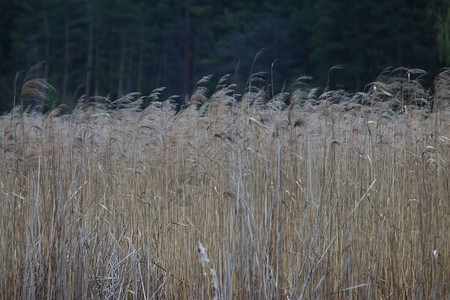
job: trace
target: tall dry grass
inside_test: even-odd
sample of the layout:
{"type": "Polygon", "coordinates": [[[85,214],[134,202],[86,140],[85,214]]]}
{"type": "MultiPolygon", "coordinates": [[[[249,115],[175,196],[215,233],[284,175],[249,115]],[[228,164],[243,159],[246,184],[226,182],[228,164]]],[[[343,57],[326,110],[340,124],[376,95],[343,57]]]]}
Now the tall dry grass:
{"type": "Polygon", "coordinates": [[[0,118],[0,192],[0,299],[96,298],[107,299],[210,299],[348,299],[443,299],[449,296],[450,160],[450,112],[448,108],[449,76],[446,70],[436,79],[433,96],[421,87],[411,71],[400,69],[368,86],[366,92],[352,95],[339,91],[298,90],[291,94],[280,94],[273,97],[255,87],[242,96],[236,94],[233,86],[220,79],[217,91],[209,96],[201,82],[188,107],[177,113],[171,101],[153,102],[143,111],[140,106],[146,99],[130,95],[111,103],[105,99],[81,100],[72,114],[60,115],[57,110],[45,115],[17,109],[0,118]]]}

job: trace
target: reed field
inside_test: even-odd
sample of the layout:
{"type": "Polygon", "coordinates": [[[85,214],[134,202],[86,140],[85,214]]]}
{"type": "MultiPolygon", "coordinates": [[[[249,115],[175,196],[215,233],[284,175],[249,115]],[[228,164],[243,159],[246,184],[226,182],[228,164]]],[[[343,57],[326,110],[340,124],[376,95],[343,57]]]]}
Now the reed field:
{"type": "MultiPolygon", "coordinates": [[[[102,98],[82,99],[69,115],[57,109],[45,114],[20,106],[0,117],[0,299],[447,299],[450,294],[450,70],[444,70],[436,77],[432,91],[424,89],[420,83],[421,70],[397,69],[384,73],[362,93],[350,94],[340,91],[319,92],[300,84],[294,92],[275,94],[270,89],[258,88],[249,81],[249,88],[240,96],[225,77],[217,81],[215,88],[206,89],[208,77],[200,81],[188,104],[178,110],[171,99],[156,101],[159,90],[146,97],[131,94],[114,101],[102,98]]],[[[22,96],[39,95],[39,84],[25,85],[22,96]]]]}

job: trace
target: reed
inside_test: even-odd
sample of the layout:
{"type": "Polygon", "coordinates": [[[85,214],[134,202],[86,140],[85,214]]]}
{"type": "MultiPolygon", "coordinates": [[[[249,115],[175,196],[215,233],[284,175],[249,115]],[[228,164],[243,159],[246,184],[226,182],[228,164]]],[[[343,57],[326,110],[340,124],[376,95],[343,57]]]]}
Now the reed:
{"type": "Polygon", "coordinates": [[[46,114],[18,108],[0,117],[0,275],[0,299],[30,298],[249,299],[309,299],[318,298],[393,299],[410,298],[443,299],[449,295],[450,163],[450,112],[446,95],[450,83],[447,70],[436,79],[435,94],[431,95],[413,75],[421,72],[401,69],[382,76],[362,93],[350,95],[342,91],[327,91],[321,94],[304,86],[290,94],[273,95],[253,85],[240,97],[223,77],[212,95],[199,83],[190,105],[177,112],[171,100],[157,102],[159,90],[151,95],[151,99],[133,94],[112,102],[99,98],[81,101],[71,114],[60,114],[57,110],[46,114]]]}

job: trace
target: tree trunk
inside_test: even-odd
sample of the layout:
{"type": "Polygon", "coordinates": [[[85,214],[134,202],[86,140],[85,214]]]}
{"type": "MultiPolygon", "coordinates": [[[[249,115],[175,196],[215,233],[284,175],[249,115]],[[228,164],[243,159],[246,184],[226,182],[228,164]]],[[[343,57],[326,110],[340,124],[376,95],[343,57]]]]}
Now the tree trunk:
{"type": "Polygon", "coordinates": [[[112,46],[110,49],[109,66],[109,94],[112,95],[113,95],[114,91],[114,73],[113,75],[114,69],[114,54],[112,46]]]}
{"type": "Polygon", "coordinates": [[[44,14],[44,22],[46,41],[46,60],[44,72],[44,78],[47,82],[48,81],[49,73],[50,47],[50,33],[49,28],[48,19],[46,14],[44,14]]]}
{"type": "Polygon", "coordinates": [[[119,65],[119,75],[118,84],[117,97],[118,99],[122,97],[123,95],[123,82],[124,72],[125,62],[124,64],[125,56],[125,39],[122,35],[121,40],[120,60],[119,65]]]}
{"type": "Polygon", "coordinates": [[[73,104],[67,100],[68,96],[67,94],[68,92],[69,73],[70,51],[70,25],[69,6],[68,2],[66,2],[65,7],[65,24],[64,26],[65,30],[65,34],[64,57],[64,62],[62,84],[62,95],[63,101],[67,103],[70,107],[73,104]]]}
{"type": "Polygon", "coordinates": [[[88,28],[88,53],[87,57],[86,74],[85,94],[87,98],[90,96],[91,90],[90,91],[91,83],[92,72],[93,58],[93,52],[94,48],[93,43],[94,43],[93,38],[94,31],[93,22],[94,22],[92,14],[92,10],[89,4],[87,4],[87,8],[89,16],[88,23],[89,21],[88,28]]]}
{"type": "Polygon", "coordinates": [[[164,38],[163,60],[162,69],[162,81],[160,85],[160,86],[164,86],[169,87],[167,92],[171,94],[170,85],[168,85],[168,71],[169,45],[168,46],[169,43],[167,35],[165,35],[164,38]]]}
{"type": "Polygon", "coordinates": [[[143,86],[142,88],[143,76],[143,58],[144,54],[142,38],[140,41],[139,55],[138,64],[138,75],[137,79],[138,83],[138,89],[137,89],[140,94],[142,94],[143,86]]]}
{"type": "Polygon", "coordinates": [[[190,0],[186,0],[185,5],[186,3],[185,12],[185,24],[184,47],[184,82],[183,95],[185,96],[189,94],[191,90],[191,82],[192,78],[191,65],[191,39],[190,16],[190,0]]]}
{"type": "Polygon", "coordinates": [[[127,52],[128,55],[127,58],[126,70],[123,72],[127,74],[126,79],[126,86],[124,90],[124,94],[126,94],[133,90],[134,88],[133,89],[134,84],[133,83],[134,79],[133,69],[133,63],[134,59],[132,58],[134,57],[133,53],[130,48],[127,52]]]}
{"type": "Polygon", "coordinates": [[[98,21],[96,25],[95,40],[95,63],[94,78],[95,76],[94,83],[94,95],[97,96],[100,94],[99,91],[100,81],[99,77],[100,63],[100,26],[98,21]]]}

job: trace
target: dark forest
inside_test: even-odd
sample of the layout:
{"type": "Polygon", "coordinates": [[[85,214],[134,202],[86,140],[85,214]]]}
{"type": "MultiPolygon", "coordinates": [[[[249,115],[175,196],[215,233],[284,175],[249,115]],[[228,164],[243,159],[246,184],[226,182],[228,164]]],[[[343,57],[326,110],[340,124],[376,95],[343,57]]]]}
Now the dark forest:
{"type": "Polygon", "coordinates": [[[421,68],[430,74],[423,79],[430,82],[439,70],[450,63],[450,12],[448,2],[443,0],[341,1],[323,0],[281,1],[213,1],[177,0],[166,1],[98,0],[27,0],[0,4],[1,40],[0,53],[2,57],[0,85],[1,89],[0,111],[11,109],[30,68],[41,62],[40,74],[53,88],[47,99],[48,105],[53,106],[63,103],[73,107],[79,97],[106,96],[115,99],[131,92],[146,94],[159,87],[165,87],[165,96],[179,95],[179,103],[192,92],[197,81],[206,75],[212,74],[216,81],[225,74],[231,74],[234,81],[242,88],[251,74],[260,73],[267,84],[271,83],[274,91],[290,90],[296,79],[302,76],[311,76],[310,85],[345,90],[350,92],[361,91],[387,67],[421,68]]]}

